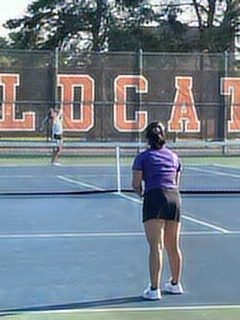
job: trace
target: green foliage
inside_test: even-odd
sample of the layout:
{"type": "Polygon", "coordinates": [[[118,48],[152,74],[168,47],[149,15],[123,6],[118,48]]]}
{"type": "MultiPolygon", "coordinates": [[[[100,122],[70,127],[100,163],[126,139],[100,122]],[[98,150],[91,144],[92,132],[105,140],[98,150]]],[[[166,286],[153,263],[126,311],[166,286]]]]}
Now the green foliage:
{"type": "MultiPolygon", "coordinates": [[[[28,8],[27,14],[21,18],[7,21],[6,26],[10,31],[10,42],[12,48],[23,49],[53,49],[57,47],[71,55],[83,52],[101,51],[135,51],[140,47],[145,51],[201,51],[207,49],[211,52],[221,52],[225,50],[232,50],[236,21],[240,15],[239,0],[207,0],[203,2],[195,0],[190,1],[187,9],[191,8],[198,25],[192,28],[180,21],[182,12],[186,10],[186,6],[176,5],[174,1],[162,3],[158,6],[153,6],[150,0],[76,0],[69,1],[63,0],[35,0],[28,8]],[[222,10],[217,10],[222,4],[222,10]],[[196,35],[191,37],[191,33],[196,35]]],[[[0,41],[1,47],[9,44],[0,41]]]]}
{"type": "Polygon", "coordinates": [[[9,42],[7,41],[8,40],[2,37],[0,37],[0,49],[6,49],[10,48],[9,42]]]}
{"type": "Polygon", "coordinates": [[[186,30],[185,26],[181,24],[176,23],[176,25],[170,26],[166,23],[162,23],[158,28],[151,28],[147,27],[143,28],[136,28],[114,29],[111,30],[109,38],[109,51],[134,51],[139,48],[141,48],[147,52],[165,52],[188,51],[187,45],[184,41],[184,34],[186,30]]]}
{"type": "Polygon", "coordinates": [[[210,52],[214,52],[233,51],[235,31],[238,18],[240,14],[239,0],[220,0],[213,3],[211,0],[208,0],[208,5],[205,7],[199,5],[199,10],[201,10],[205,15],[207,17],[205,22],[203,16],[199,22],[199,31],[200,37],[196,47],[200,50],[204,50],[206,49],[210,52]],[[216,4],[218,3],[221,4],[225,3],[225,9],[219,14],[216,4]]]}

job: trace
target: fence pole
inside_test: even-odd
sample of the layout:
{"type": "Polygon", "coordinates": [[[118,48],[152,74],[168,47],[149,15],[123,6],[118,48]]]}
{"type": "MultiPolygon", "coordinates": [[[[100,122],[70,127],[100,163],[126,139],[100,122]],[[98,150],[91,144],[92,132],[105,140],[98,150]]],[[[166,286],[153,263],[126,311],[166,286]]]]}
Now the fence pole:
{"type": "MultiPolygon", "coordinates": [[[[223,150],[223,154],[226,154],[227,152],[227,148],[226,144],[227,140],[227,123],[228,119],[227,114],[228,100],[225,96],[224,101],[224,135],[223,139],[224,141],[223,150]]],[[[227,50],[225,51],[224,52],[224,77],[226,78],[228,76],[229,70],[229,54],[227,50]]]]}
{"type": "MultiPolygon", "coordinates": [[[[143,51],[140,47],[138,50],[138,75],[141,76],[142,76],[143,72],[143,51]]],[[[141,111],[142,109],[142,93],[139,92],[138,95],[138,111],[141,111]]],[[[141,148],[142,136],[140,130],[138,130],[138,151],[139,153],[141,148]]]]}
{"type": "Polygon", "coordinates": [[[54,100],[55,106],[57,105],[58,101],[58,79],[59,63],[59,51],[57,46],[55,49],[55,64],[54,68],[55,72],[54,79],[55,85],[54,100]]]}

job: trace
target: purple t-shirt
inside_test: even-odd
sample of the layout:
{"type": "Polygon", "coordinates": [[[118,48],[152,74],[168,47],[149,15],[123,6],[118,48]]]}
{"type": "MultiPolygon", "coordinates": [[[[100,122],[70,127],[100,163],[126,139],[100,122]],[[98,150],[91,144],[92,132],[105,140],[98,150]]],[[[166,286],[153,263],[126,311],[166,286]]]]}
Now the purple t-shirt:
{"type": "Polygon", "coordinates": [[[145,183],[145,192],[155,188],[178,188],[175,181],[176,173],[177,172],[181,171],[181,164],[179,159],[176,153],[175,153],[166,147],[164,146],[160,149],[148,149],[144,151],[137,155],[134,161],[132,169],[135,170],[143,171],[143,179],[145,183]]]}

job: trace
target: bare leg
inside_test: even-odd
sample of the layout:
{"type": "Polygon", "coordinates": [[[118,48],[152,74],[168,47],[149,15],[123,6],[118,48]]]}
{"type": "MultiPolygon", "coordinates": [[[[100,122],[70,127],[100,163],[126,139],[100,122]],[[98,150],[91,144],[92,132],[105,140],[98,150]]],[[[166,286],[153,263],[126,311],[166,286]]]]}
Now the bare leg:
{"type": "Polygon", "coordinates": [[[172,275],[172,282],[174,283],[178,283],[181,281],[182,265],[182,255],[180,247],[179,240],[181,225],[179,222],[171,221],[166,221],[165,228],[165,236],[164,234],[165,247],[167,251],[170,267],[172,275]]]}
{"type": "Polygon", "coordinates": [[[163,253],[163,247],[164,227],[165,223],[164,220],[154,219],[145,222],[144,225],[146,237],[148,242],[150,251],[149,256],[149,268],[151,283],[152,288],[159,288],[162,269],[163,253]]]}
{"type": "Polygon", "coordinates": [[[52,158],[52,163],[58,162],[56,161],[59,159],[60,153],[60,148],[58,147],[53,149],[52,158]]]}

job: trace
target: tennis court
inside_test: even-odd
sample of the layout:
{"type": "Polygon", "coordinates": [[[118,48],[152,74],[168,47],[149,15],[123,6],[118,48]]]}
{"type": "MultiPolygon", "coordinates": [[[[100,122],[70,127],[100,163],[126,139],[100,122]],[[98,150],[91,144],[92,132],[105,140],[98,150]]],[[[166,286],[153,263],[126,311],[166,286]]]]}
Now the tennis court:
{"type": "MultiPolygon", "coordinates": [[[[175,296],[163,294],[163,298],[156,302],[142,301],[141,294],[148,281],[147,259],[148,251],[141,223],[141,200],[129,191],[131,180],[131,165],[122,165],[119,179],[119,168],[101,160],[101,165],[83,164],[76,165],[64,163],[61,167],[53,167],[47,164],[38,165],[0,165],[1,219],[0,231],[1,281],[0,296],[1,306],[0,315],[8,319],[72,319],[178,319],[239,319],[239,290],[237,281],[239,273],[240,259],[239,252],[240,240],[239,195],[240,167],[223,164],[216,164],[212,158],[208,164],[184,165],[181,189],[183,193],[183,215],[182,244],[184,256],[184,267],[183,280],[185,295],[175,296]],[[219,193],[211,193],[219,190],[226,191],[219,193]],[[117,189],[120,183],[122,192],[117,189]]],[[[166,265],[163,274],[163,282],[169,278],[169,272],[166,265]]],[[[230,165],[232,158],[227,158],[230,165]]]]}

